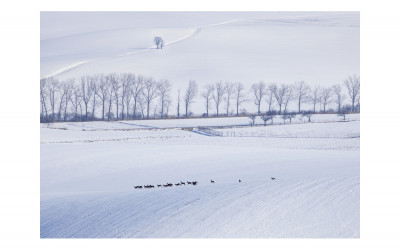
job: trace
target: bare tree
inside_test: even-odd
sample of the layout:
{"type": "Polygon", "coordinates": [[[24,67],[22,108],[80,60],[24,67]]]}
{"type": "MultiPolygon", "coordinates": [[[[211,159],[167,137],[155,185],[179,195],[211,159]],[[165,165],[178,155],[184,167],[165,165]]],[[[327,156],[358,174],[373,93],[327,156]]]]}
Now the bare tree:
{"type": "Polygon", "coordinates": [[[111,74],[109,79],[111,90],[112,88],[113,94],[113,100],[115,101],[116,107],[116,118],[118,121],[119,117],[119,111],[120,97],[120,93],[121,85],[119,77],[115,74],[111,74]]]}
{"type": "Polygon", "coordinates": [[[75,83],[75,79],[74,78],[67,80],[64,84],[63,88],[63,92],[65,92],[65,97],[64,114],[64,120],[65,122],[67,118],[67,114],[68,106],[69,102],[70,102],[73,91],[74,83],[75,83]]]}
{"type": "Polygon", "coordinates": [[[342,107],[338,113],[338,114],[339,117],[343,117],[343,120],[346,120],[346,115],[350,112],[352,107],[348,105],[344,105],[346,106],[342,107]]]}
{"type": "Polygon", "coordinates": [[[178,89],[177,104],[177,114],[178,120],[180,117],[180,104],[181,100],[180,95],[180,89],[178,89]]]}
{"type": "Polygon", "coordinates": [[[155,37],[153,41],[154,43],[157,47],[158,50],[161,46],[161,50],[164,45],[164,42],[162,38],[160,37],[155,37]]]}
{"type": "Polygon", "coordinates": [[[340,112],[341,108],[341,106],[345,98],[344,94],[343,96],[342,94],[342,90],[340,85],[338,84],[334,85],[333,85],[332,89],[334,94],[335,100],[335,102],[338,106],[337,111],[340,112]]]}
{"type": "Polygon", "coordinates": [[[277,90],[277,85],[274,83],[270,83],[272,84],[269,84],[267,89],[266,90],[266,101],[268,105],[268,112],[271,112],[271,108],[274,102],[274,94],[277,90]]]}
{"type": "Polygon", "coordinates": [[[124,97],[123,99],[125,104],[124,105],[126,108],[126,119],[129,119],[130,116],[129,115],[130,106],[132,99],[133,94],[132,93],[132,87],[135,81],[135,75],[132,74],[133,78],[127,84],[125,91],[124,97]]]}
{"type": "Polygon", "coordinates": [[[314,114],[316,111],[316,104],[319,102],[321,102],[321,90],[320,86],[317,85],[313,87],[311,91],[310,97],[311,103],[313,104],[313,108],[314,114]]]}
{"type": "Polygon", "coordinates": [[[258,116],[260,113],[260,108],[262,100],[265,94],[265,90],[266,86],[264,82],[260,82],[257,84],[253,84],[251,88],[255,98],[255,104],[257,105],[258,111],[258,116]]]}
{"type": "Polygon", "coordinates": [[[209,112],[210,104],[212,97],[214,89],[214,86],[210,84],[208,84],[205,89],[205,90],[201,95],[204,99],[206,109],[206,113],[207,117],[209,116],[209,112]]]}
{"type": "Polygon", "coordinates": [[[102,106],[102,120],[106,119],[105,118],[105,104],[107,101],[109,92],[109,88],[110,86],[108,80],[108,76],[100,76],[99,80],[99,84],[97,93],[96,93],[99,98],[100,98],[102,106]]]}
{"type": "Polygon", "coordinates": [[[284,114],[288,113],[287,112],[287,108],[289,103],[290,102],[296,99],[293,93],[294,91],[292,86],[290,85],[289,84],[286,92],[286,93],[283,98],[284,110],[284,114]]]}
{"type": "Polygon", "coordinates": [[[287,123],[285,121],[290,118],[288,117],[289,115],[288,114],[285,114],[280,117],[283,119],[285,125],[287,123]]]}
{"type": "Polygon", "coordinates": [[[158,85],[159,89],[160,98],[161,110],[161,118],[164,118],[165,108],[168,102],[170,102],[169,97],[169,93],[171,89],[171,85],[168,80],[167,80],[164,79],[160,80],[158,85]]]}
{"type": "Polygon", "coordinates": [[[54,121],[55,117],[55,114],[56,98],[60,89],[60,85],[59,81],[53,78],[48,78],[48,83],[47,88],[48,86],[47,93],[49,98],[51,110],[52,111],[51,116],[51,121],[54,121]]]}
{"type": "Polygon", "coordinates": [[[115,90],[113,87],[113,85],[117,85],[118,80],[116,74],[113,73],[106,76],[107,86],[106,90],[107,92],[106,96],[107,96],[108,107],[108,111],[106,115],[107,116],[107,120],[109,121],[114,118],[113,116],[112,109],[112,105],[115,99],[115,90]]]}
{"type": "Polygon", "coordinates": [[[264,126],[266,126],[267,121],[274,119],[273,118],[273,116],[269,115],[263,115],[259,117],[263,120],[264,123],[264,126]]]}
{"type": "Polygon", "coordinates": [[[229,113],[229,109],[231,100],[233,97],[235,91],[235,87],[233,83],[227,82],[225,84],[226,94],[224,98],[226,105],[226,114],[228,117],[229,113]]]}
{"type": "Polygon", "coordinates": [[[225,85],[223,85],[221,81],[220,81],[216,83],[215,88],[215,92],[213,92],[213,99],[215,103],[217,114],[218,117],[219,113],[219,106],[222,101],[226,91],[225,85]]]}
{"type": "Polygon", "coordinates": [[[66,83],[68,82],[61,82],[60,84],[59,99],[59,103],[58,114],[57,116],[59,121],[61,121],[62,113],[62,111],[64,111],[63,114],[64,117],[63,118],[65,122],[66,118],[66,109],[68,105],[69,99],[69,94],[70,90],[69,89],[69,85],[66,83]]]}
{"type": "Polygon", "coordinates": [[[41,111],[41,121],[48,121],[48,112],[46,103],[47,101],[48,91],[47,93],[48,88],[47,87],[48,83],[47,78],[42,78],[44,79],[40,79],[40,93],[41,111]]]}
{"type": "Polygon", "coordinates": [[[273,124],[273,120],[277,113],[276,111],[273,110],[269,111],[265,114],[270,117],[271,123],[272,124],[273,124]]]}
{"type": "Polygon", "coordinates": [[[147,106],[147,119],[149,119],[149,114],[151,102],[156,98],[157,98],[159,94],[158,89],[158,85],[156,81],[155,81],[151,78],[146,78],[144,81],[143,96],[146,102],[147,106]]]}
{"type": "Polygon", "coordinates": [[[332,89],[330,88],[323,88],[321,94],[321,103],[323,106],[323,111],[325,114],[326,110],[326,106],[332,101],[330,99],[332,95],[332,89]]]}
{"type": "Polygon", "coordinates": [[[352,105],[351,111],[354,112],[355,110],[355,103],[358,99],[359,101],[360,89],[360,80],[359,76],[355,75],[353,76],[349,76],[346,80],[345,78],[344,82],[348,90],[348,92],[352,105]]]}
{"type": "Polygon", "coordinates": [[[140,116],[137,116],[143,118],[146,116],[144,116],[146,107],[146,99],[145,99],[143,94],[139,95],[139,96],[137,100],[138,107],[140,112],[140,116]]]}
{"type": "Polygon", "coordinates": [[[236,102],[236,114],[238,117],[239,113],[239,108],[240,104],[241,104],[247,101],[246,96],[243,92],[244,91],[244,87],[242,83],[238,82],[236,83],[235,84],[234,95],[236,102]]]}
{"type": "Polygon", "coordinates": [[[308,118],[308,122],[311,122],[311,118],[314,114],[310,111],[304,111],[302,114],[303,117],[307,117],[308,118]]]}
{"type": "Polygon", "coordinates": [[[195,97],[196,98],[198,91],[198,87],[195,81],[191,80],[190,79],[189,84],[187,90],[186,90],[184,98],[185,110],[186,117],[188,117],[188,113],[190,108],[190,106],[194,101],[195,97]]]}
{"type": "Polygon", "coordinates": [[[169,109],[170,106],[172,101],[171,100],[169,96],[167,97],[169,98],[165,99],[164,106],[165,113],[164,114],[165,117],[168,117],[169,109]]]}
{"type": "MultiPolygon", "coordinates": [[[[134,120],[136,118],[136,114],[137,106],[140,96],[142,95],[145,84],[144,83],[144,77],[139,75],[136,80],[132,82],[131,88],[131,92],[133,99],[134,103],[133,112],[133,116],[134,120]]],[[[143,116],[143,113],[142,114],[143,116]]]]}
{"type": "Polygon", "coordinates": [[[80,83],[81,89],[82,100],[85,106],[85,119],[83,120],[87,121],[88,119],[88,106],[91,99],[94,93],[92,88],[91,87],[92,83],[94,80],[94,78],[90,76],[82,76],[81,79],[80,83]]]}
{"type": "Polygon", "coordinates": [[[82,101],[82,96],[80,87],[76,85],[72,85],[72,90],[70,98],[70,101],[73,107],[75,119],[76,122],[78,119],[78,108],[80,109],[81,113],[79,121],[80,120],[82,120],[82,109],[81,105],[82,101]]]}
{"type": "Polygon", "coordinates": [[[296,114],[293,112],[286,114],[287,118],[291,121],[289,122],[292,123],[292,119],[296,117],[296,114]]]}
{"type": "Polygon", "coordinates": [[[288,113],[287,113],[283,115],[282,116],[283,121],[284,119],[284,124],[286,123],[285,120],[289,119],[290,121],[290,123],[292,123],[292,119],[296,116],[296,113],[292,112],[288,113]]]}
{"type": "Polygon", "coordinates": [[[274,95],[279,107],[279,114],[281,114],[282,108],[283,103],[284,105],[285,97],[290,88],[290,86],[285,84],[281,84],[280,87],[275,89],[274,95]]]}
{"type": "Polygon", "coordinates": [[[124,73],[120,75],[121,83],[121,110],[122,108],[121,118],[122,120],[126,118],[128,118],[129,112],[129,106],[131,99],[132,95],[132,91],[131,87],[134,81],[135,81],[135,77],[136,76],[131,73],[124,73]],[[126,107],[126,117],[124,112],[126,107]]]}
{"type": "Polygon", "coordinates": [[[298,111],[300,114],[301,110],[301,104],[307,102],[309,97],[310,87],[303,81],[299,81],[301,82],[296,82],[294,86],[295,94],[298,104],[298,111]]]}
{"type": "Polygon", "coordinates": [[[95,75],[91,78],[93,78],[92,83],[91,81],[90,87],[92,90],[93,94],[92,111],[92,120],[96,119],[95,118],[95,109],[97,105],[96,98],[97,93],[99,89],[99,84],[98,82],[101,76],[99,75],[95,75]]]}
{"type": "Polygon", "coordinates": [[[257,117],[256,115],[250,115],[249,117],[251,121],[250,120],[250,124],[252,127],[255,123],[255,121],[257,117]]]}

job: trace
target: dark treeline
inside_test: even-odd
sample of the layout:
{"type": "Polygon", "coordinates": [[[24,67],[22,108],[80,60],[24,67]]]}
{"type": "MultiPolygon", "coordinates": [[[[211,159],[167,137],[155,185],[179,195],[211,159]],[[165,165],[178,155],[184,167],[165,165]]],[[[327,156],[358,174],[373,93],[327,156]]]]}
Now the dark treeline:
{"type": "Polygon", "coordinates": [[[241,82],[224,82],[220,81],[214,84],[207,84],[200,92],[196,81],[190,80],[185,91],[178,90],[175,104],[176,110],[171,113],[171,85],[168,80],[164,79],[157,81],[152,78],[128,73],[84,76],[79,79],[72,79],[61,81],[53,77],[40,79],[40,122],[69,121],[119,120],[132,119],[177,118],[194,116],[190,110],[193,103],[200,100],[204,105],[204,113],[198,116],[208,117],[213,109],[212,116],[229,116],[250,115],[247,111],[241,107],[244,102],[253,102],[257,108],[257,115],[270,114],[289,115],[295,113],[338,112],[360,112],[360,78],[356,75],[346,78],[342,84],[337,84],[330,87],[310,86],[303,81],[292,84],[278,84],[274,83],[266,84],[262,81],[254,84],[247,91],[241,82]],[[296,104],[296,112],[290,112],[288,106],[296,104]],[[311,110],[305,110],[303,106],[307,103],[311,110]],[[335,105],[335,109],[328,109],[328,105],[335,105]],[[349,102],[345,103],[348,97],[349,102]],[[266,109],[262,109],[266,104],[266,109]]]}

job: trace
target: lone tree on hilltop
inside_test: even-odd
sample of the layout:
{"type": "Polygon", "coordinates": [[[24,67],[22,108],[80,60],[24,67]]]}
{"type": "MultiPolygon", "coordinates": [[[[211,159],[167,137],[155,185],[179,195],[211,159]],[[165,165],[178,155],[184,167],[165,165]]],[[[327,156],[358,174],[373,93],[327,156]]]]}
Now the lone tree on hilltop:
{"type": "Polygon", "coordinates": [[[161,48],[162,49],[164,45],[164,42],[162,38],[160,37],[155,37],[154,39],[154,43],[157,47],[157,49],[161,48]]]}

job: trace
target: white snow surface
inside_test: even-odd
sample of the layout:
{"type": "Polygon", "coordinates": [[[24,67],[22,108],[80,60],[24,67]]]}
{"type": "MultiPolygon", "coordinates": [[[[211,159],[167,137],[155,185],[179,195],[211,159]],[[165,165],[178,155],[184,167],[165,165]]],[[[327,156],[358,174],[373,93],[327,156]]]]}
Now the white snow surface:
{"type": "MultiPolygon", "coordinates": [[[[226,137],[206,136],[179,128],[135,129],[123,129],[126,124],[101,122],[77,123],[80,127],[67,123],[41,127],[41,238],[356,238],[360,237],[360,155],[359,148],[360,138],[326,138],[226,137]],[[176,183],[181,181],[199,181],[197,186],[189,185],[157,188],[157,184],[176,183]],[[134,189],[134,185],[156,185],[154,189],[134,189]],[[82,130],[82,126],[96,128],[91,130],[82,130]]],[[[359,121],[348,122],[314,123],[269,126],[275,135],[313,130],[323,133],[332,131],[336,134],[359,131],[359,121]]],[[[146,121],[147,126],[159,127],[163,121],[146,121]]],[[[233,118],[218,118],[220,124],[229,124],[233,118]]],[[[265,127],[254,127],[245,129],[259,131],[265,127]]],[[[328,115],[319,119],[328,121],[328,115]]]]}

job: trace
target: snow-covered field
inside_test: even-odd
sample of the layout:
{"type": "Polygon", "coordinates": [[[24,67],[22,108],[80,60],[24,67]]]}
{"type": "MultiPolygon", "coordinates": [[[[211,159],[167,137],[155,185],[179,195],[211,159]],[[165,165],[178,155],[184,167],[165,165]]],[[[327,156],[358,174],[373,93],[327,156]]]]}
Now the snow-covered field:
{"type": "MultiPolygon", "coordinates": [[[[119,123],[95,122],[65,124],[60,123],[41,127],[41,238],[66,238],[73,237],[94,238],[127,237],[172,238],[265,237],[307,237],[352,238],[360,236],[360,138],[303,138],[207,136],[180,129],[189,125],[206,125],[207,118],[190,120],[142,121],[128,121],[128,123],[144,125],[163,129],[130,130],[120,126],[133,126],[119,123]],[[157,187],[157,184],[176,183],[198,180],[198,185],[185,185],[169,187],[157,187]],[[154,185],[155,189],[134,189],[139,185],[154,185]],[[87,130],[90,126],[97,129],[87,130]],[[196,124],[203,120],[205,124],[196,124]]],[[[350,131],[359,133],[359,116],[348,122],[312,123],[231,129],[259,133],[265,129],[274,135],[304,133],[311,137],[312,132],[341,134],[350,131]]],[[[209,119],[209,126],[236,124],[240,118],[209,119]]],[[[320,116],[319,121],[330,121],[329,115],[320,116]]]]}

